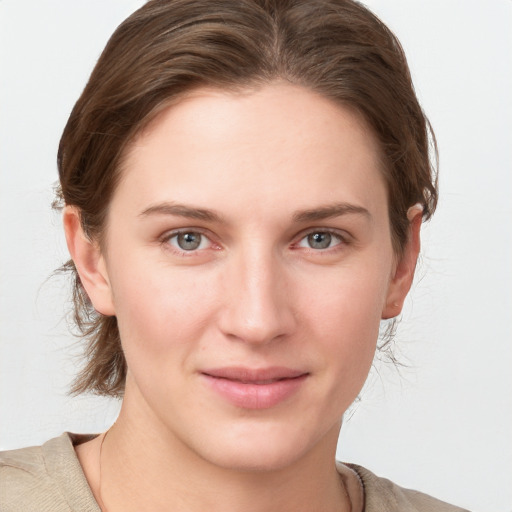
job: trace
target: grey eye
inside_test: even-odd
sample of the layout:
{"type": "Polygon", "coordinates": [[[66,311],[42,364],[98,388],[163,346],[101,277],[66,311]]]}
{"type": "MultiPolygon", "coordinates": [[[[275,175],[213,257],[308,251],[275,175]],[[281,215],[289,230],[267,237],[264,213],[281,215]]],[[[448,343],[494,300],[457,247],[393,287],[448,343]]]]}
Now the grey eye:
{"type": "Polygon", "coordinates": [[[201,246],[202,238],[202,234],[197,232],[186,232],[177,234],[173,237],[176,241],[177,246],[181,249],[185,251],[191,251],[197,249],[201,246]]]}
{"type": "Polygon", "coordinates": [[[325,249],[331,246],[333,236],[327,232],[315,232],[317,233],[312,233],[307,236],[307,241],[309,246],[314,249],[325,249]]]}
{"type": "Polygon", "coordinates": [[[335,233],[334,232],[318,230],[319,231],[313,231],[306,235],[299,241],[298,246],[304,248],[317,250],[319,251],[333,248],[345,242],[342,236],[335,233]]]}

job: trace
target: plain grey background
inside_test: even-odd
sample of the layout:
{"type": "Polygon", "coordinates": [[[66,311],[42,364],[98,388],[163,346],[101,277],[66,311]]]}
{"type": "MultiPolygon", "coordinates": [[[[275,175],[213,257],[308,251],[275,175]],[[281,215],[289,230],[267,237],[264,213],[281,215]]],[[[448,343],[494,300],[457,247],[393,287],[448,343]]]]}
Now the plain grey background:
{"type": "MultiPolygon", "coordinates": [[[[378,361],[361,398],[342,428],[338,457],[362,464],[404,486],[414,487],[476,511],[512,511],[512,200],[512,2],[508,0],[370,0],[365,2],[395,31],[404,46],[422,105],[432,121],[439,143],[441,200],[436,217],[423,231],[423,254],[417,277],[398,332],[396,354],[405,365],[399,371],[378,361]]],[[[67,258],[59,216],[51,211],[52,187],[57,177],[55,158],[58,141],[68,115],[108,37],[120,21],[143,2],[131,0],[0,0],[0,448],[4,449],[39,443],[63,431],[92,432],[104,430],[115,419],[118,403],[93,397],[70,398],[66,391],[78,365],[79,344],[67,331],[68,286],[63,278],[46,279],[67,258]]]]}

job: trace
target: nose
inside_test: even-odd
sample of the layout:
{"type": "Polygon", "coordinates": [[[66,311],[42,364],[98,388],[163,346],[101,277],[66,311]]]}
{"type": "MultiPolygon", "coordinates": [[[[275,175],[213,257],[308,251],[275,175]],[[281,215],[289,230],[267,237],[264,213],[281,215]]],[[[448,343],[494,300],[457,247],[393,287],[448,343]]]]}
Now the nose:
{"type": "Polygon", "coordinates": [[[270,251],[264,251],[256,249],[250,249],[233,257],[226,269],[223,288],[225,293],[219,323],[220,330],[229,338],[252,344],[263,345],[290,335],[294,330],[296,325],[290,279],[278,257],[272,255],[270,251]]]}

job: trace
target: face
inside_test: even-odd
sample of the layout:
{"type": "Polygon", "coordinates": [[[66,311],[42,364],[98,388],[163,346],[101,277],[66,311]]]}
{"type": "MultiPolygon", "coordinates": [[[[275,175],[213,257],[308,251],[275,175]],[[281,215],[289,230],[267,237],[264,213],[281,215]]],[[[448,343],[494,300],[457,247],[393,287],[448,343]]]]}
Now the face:
{"type": "Polygon", "coordinates": [[[373,359],[380,321],[397,291],[397,266],[392,249],[386,192],[374,138],[359,116],[305,89],[288,85],[277,84],[235,94],[203,88],[163,112],[131,146],[124,163],[122,178],[110,205],[106,230],[106,244],[97,261],[104,287],[83,280],[98,311],[116,315],[129,370],[123,409],[130,415],[202,458],[224,468],[281,468],[324,449],[333,455],[342,415],[361,389],[373,359]]]}

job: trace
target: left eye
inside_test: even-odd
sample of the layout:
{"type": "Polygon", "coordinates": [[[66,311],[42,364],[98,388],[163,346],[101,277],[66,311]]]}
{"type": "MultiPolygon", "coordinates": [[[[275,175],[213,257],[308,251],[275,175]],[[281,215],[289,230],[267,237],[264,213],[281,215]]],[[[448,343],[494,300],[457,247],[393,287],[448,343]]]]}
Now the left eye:
{"type": "Polygon", "coordinates": [[[192,231],[187,232],[181,232],[176,234],[172,236],[168,239],[168,243],[173,246],[183,251],[192,251],[207,248],[210,243],[207,237],[201,233],[192,231]]]}
{"type": "Polygon", "coordinates": [[[321,250],[330,248],[340,244],[342,240],[340,236],[330,232],[324,231],[320,231],[316,232],[313,232],[304,237],[298,244],[299,247],[305,247],[318,250],[321,250]]]}

